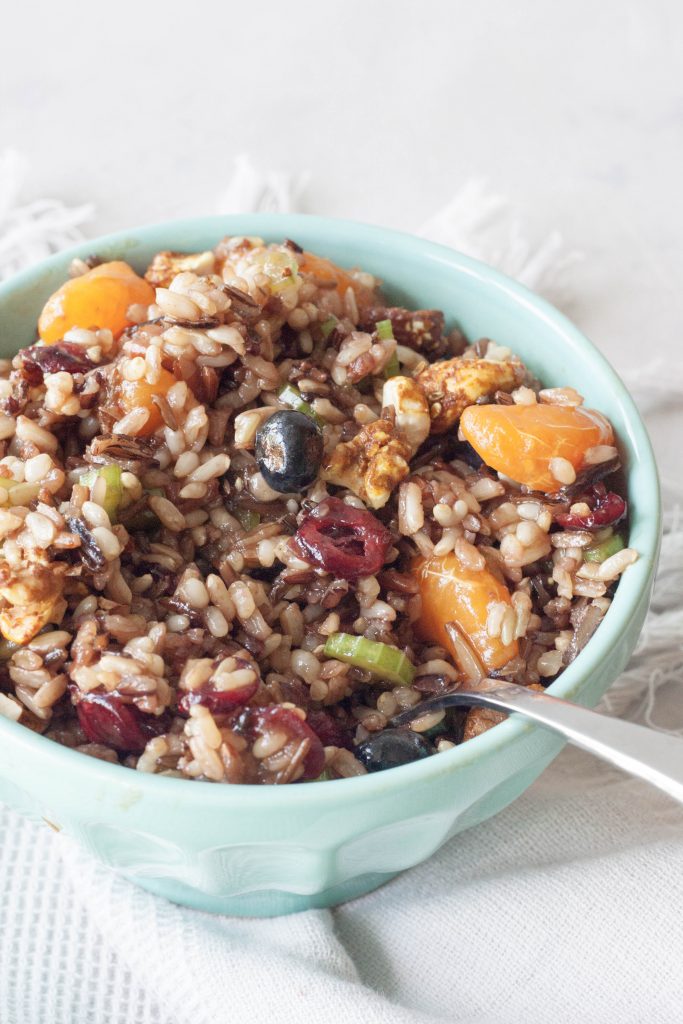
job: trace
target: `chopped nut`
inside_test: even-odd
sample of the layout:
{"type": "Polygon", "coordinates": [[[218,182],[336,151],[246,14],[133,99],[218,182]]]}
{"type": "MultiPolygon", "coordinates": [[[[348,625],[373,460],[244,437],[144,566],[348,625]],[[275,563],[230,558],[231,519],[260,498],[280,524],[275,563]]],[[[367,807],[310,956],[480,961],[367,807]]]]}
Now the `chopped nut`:
{"type": "Polygon", "coordinates": [[[54,565],[49,568],[35,564],[15,574],[8,565],[0,567],[0,595],[11,606],[0,611],[0,630],[5,638],[11,642],[23,645],[27,643],[49,622],[60,622],[67,605],[62,601],[63,576],[57,573],[54,565]]]}
{"type": "Polygon", "coordinates": [[[323,479],[338,486],[349,488],[371,507],[377,509],[385,505],[393,490],[409,473],[408,461],[413,454],[410,446],[401,438],[394,422],[388,418],[381,418],[365,426],[351,441],[339,445],[327,458],[322,471],[323,479]]]}
{"type": "Polygon", "coordinates": [[[429,407],[424,393],[418,384],[409,377],[396,376],[387,380],[383,387],[382,404],[385,409],[390,406],[394,408],[396,425],[402,437],[408,442],[414,453],[429,435],[431,425],[429,407]]]}
{"type": "MultiPolygon", "coordinates": [[[[394,336],[398,344],[424,353],[433,359],[445,354],[449,351],[449,341],[444,336],[444,314],[438,310],[410,310],[399,307],[384,308],[379,306],[368,311],[363,322],[363,329],[373,330],[376,322],[385,319],[391,319],[394,336]]],[[[450,347],[450,353],[455,351],[450,347]]]]}
{"type": "Polygon", "coordinates": [[[505,713],[486,708],[482,708],[476,707],[469,710],[465,722],[463,736],[463,741],[471,739],[487,731],[494,726],[505,720],[507,716],[505,713]]]}
{"type": "Polygon", "coordinates": [[[156,287],[168,287],[176,275],[183,272],[192,272],[199,275],[213,274],[215,263],[215,257],[213,252],[209,251],[189,254],[169,251],[161,251],[154,256],[144,275],[147,281],[156,287]]]}
{"type": "Polygon", "coordinates": [[[498,390],[509,392],[520,384],[524,375],[522,364],[515,361],[497,361],[485,359],[465,359],[457,357],[450,360],[433,363],[416,376],[416,380],[423,390],[430,405],[432,419],[431,430],[433,434],[445,433],[456,424],[465,408],[482,398],[493,394],[498,390]]]}

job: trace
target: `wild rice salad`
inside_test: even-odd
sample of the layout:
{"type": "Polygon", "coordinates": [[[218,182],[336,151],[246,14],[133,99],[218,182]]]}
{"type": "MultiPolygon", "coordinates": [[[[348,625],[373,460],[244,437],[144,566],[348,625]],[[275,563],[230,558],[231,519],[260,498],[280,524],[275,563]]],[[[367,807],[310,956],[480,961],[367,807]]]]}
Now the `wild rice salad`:
{"type": "Polygon", "coordinates": [[[393,716],[429,697],[494,676],[543,688],[578,654],[605,615],[619,574],[638,557],[617,532],[627,505],[606,481],[619,465],[611,425],[570,387],[543,389],[512,351],[484,338],[471,344],[436,311],[389,306],[371,274],[341,269],[290,241],[268,245],[258,238],[230,237],[202,253],[158,252],[141,278],[125,262],[74,261],[70,279],[47,301],[38,322],[39,341],[0,366],[1,713],[86,754],[150,773],[231,783],[286,783],[364,774],[448,749],[492,726],[504,716],[485,710],[442,710],[416,717],[408,728],[392,727],[393,716]]]}

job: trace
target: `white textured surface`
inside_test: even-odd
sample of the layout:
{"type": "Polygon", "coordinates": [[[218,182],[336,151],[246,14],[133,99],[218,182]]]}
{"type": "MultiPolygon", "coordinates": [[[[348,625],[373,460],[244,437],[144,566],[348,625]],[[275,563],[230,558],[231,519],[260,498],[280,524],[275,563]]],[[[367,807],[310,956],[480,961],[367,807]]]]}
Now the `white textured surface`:
{"type": "MultiPolygon", "coordinates": [[[[237,153],[247,149],[261,166],[312,172],[305,205],[312,211],[415,229],[472,177],[486,177],[494,190],[510,195],[537,241],[556,228],[585,259],[572,270],[572,316],[632,382],[650,372],[650,423],[665,475],[677,476],[683,412],[680,336],[683,267],[681,9],[673,2],[540,5],[531,2],[392,4],[339,3],[285,5],[265,2],[238,16],[230,5],[201,5],[190,28],[181,24],[188,7],[172,0],[162,7],[120,2],[95,24],[95,9],[67,2],[16,7],[0,36],[0,141],[27,154],[31,168],[24,199],[57,195],[74,206],[95,202],[88,234],[179,215],[215,211],[237,153]]],[[[567,751],[525,796],[500,816],[454,840],[427,864],[347,907],[268,923],[215,919],[155,900],[74,854],[61,839],[6,812],[0,816],[0,1019],[3,1024],[180,1024],[317,1021],[488,1024],[679,1022],[683,987],[680,971],[683,813],[664,798],[573,751],[567,751]]],[[[659,688],[655,707],[636,709],[673,728],[683,726],[679,681],[659,688]]],[[[658,655],[662,619],[651,618],[648,653],[630,669],[639,687],[658,655]]],[[[666,593],[680,594],[680,579],[670,575],[666,593]]],[[[671,547],[667,567],[681,565],[680,550],[671,547]]],[[[671,646],[661,677],[673,676],[671,646]]]]}

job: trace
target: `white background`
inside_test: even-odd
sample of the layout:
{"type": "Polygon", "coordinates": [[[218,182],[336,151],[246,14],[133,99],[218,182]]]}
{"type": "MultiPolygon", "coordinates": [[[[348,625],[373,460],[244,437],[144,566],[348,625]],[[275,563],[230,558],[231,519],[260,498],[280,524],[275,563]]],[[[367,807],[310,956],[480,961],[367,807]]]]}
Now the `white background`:
{"type": "MultiPolygon", "coordinates": [[[[51,2],[7,6],[0,35],[0,143],[17,147],[31,159],[30,195],[57,194],[73,203],[96,202],[92,234],[185,214],[214,212],[237,153],[247,151],[260,166],[311,172],[307,210],[408,229],[416,228],[472,176],[483,176],[519,208],[534,237],[556,228],[586,257],[574,276],[575,303],[570,313],[620,370],[633,370],[659,353],[680,366],[683,322],[683,6],[675,0],[574,0],[570,3],[498,0],[491,2],[360,2],[356,0],[261,0],[257,3],[129,2],[51,2]]],[[[671,421],[653,424],[657,448],[663,452],[671,421]]]]}

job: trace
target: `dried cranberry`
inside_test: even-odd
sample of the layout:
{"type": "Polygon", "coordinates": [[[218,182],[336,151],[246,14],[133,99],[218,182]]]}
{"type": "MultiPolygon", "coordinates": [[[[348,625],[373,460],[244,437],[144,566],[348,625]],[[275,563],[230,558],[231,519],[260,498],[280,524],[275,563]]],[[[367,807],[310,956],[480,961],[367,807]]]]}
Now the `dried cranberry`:
{"type": "Polygon", "coordinates": [[[166,731],[169,723],[167,715],[157,716],[143,713],[134,704],[126,703],[118,693],[91,693],[80,695],[76,708],[80,725],[90,742],[104,745],[126,753],[141,753],[149,740],[166,731]]]}
{"type": "Polygon", "coordinates": [[[20,355],[24,364],[29,367],[38,367],[42,373],[55,373],[61,371],[65,371],[71,374],[79,373],[83,374],[92,369],[95,365],[86,355],[82,345],[68,342],[62,342],[58,344],[45,346],[41,345],[35,345],[21,351],[20,355]]]}
{"type": "Polygon", "coordinates": [[[603,484],[595,484],[588,493],[577,498],[577,501],[587,504],[591,511],[585,515],[577,514],[570,512],[558,512],[554,518],[564,529],[593,530],[616,524],[627,514],[627,503],[623,498],[614,492],[608,492],[603,484]]]}
{"type": "Polygon", "coordinates": [[[304,519],[294,539],[296,545],[303,558],[342,579],[351,580],[375,574],[384,564],[392,539],[390,533],[378,519],[368,511],[356,509],[333,497],[327,498],[315,507],[304,519]]]}
{"type": "Polygon", "coordinates": [[[313,710],[308,713],[306,721],[319,738],[323,746],[333,746],[352,749],[353,745],[349,731],[339,720],[334,718],[330,713],[323,710],[313,710]]]}
{"type": "Polygon", "coordinates": [[[287,742],[308,740],[308,748],[303,758],[303,772],[302,779],[307,780],[317,778],[324,768],[325,760],[323,744],[311,727],[292,710],[278,705],[265,707],[248,708],[240,718],[240,723],[248,737],[253,741],[271,731],[283,732],[287,737],[287,742]]]}

